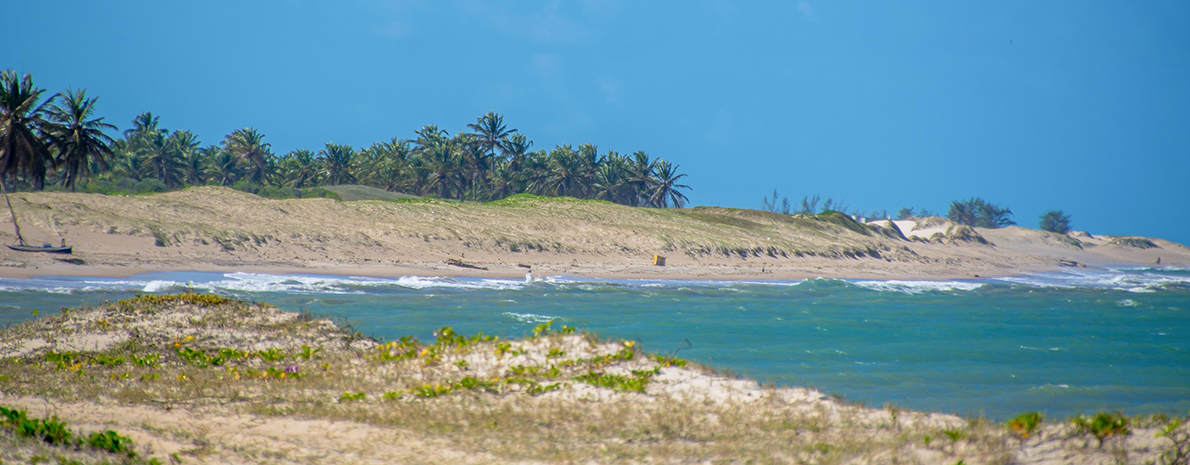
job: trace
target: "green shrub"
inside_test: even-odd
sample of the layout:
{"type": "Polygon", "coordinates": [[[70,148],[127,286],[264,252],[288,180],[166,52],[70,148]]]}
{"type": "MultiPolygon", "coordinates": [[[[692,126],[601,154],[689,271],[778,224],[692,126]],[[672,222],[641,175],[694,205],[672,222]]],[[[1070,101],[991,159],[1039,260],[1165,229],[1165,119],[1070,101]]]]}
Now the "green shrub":
{"type": "Polygon", "coordinates": [[[336,200],[341,200],[340,195],[334,192],[321,187],[313,187],[315,188],[304,189],[299,197],[304,198],[328,198],[336,200]]]}
{"type": "Polygon", "coordinates": [[[364,400],[366,398],[366,394],[363,392],[352,393],[348,392],[343,392],[339,399],[339,403],[345,403],[364,400]]]}
{"type": "Polygon", "coordinates": [[[1093,417],[1080,416],[1072,419],[1072,423],[1076,426],[1080,433],[1086,434],[1090,434],[1096,437],[1101,448],[1106,438],[1114,436],[1128,436],[1131,432],[1129,419],[1118,413],[1111,413],[1099,412],[1093,417]]]}
{"type": "Polygon", "coordinates": [[[94,448],[118,454],[125,454],[129,457],[135,457],[134,446],[131,438],[119,435],[117,432],[110,430],[92,433],[87,440],[87,444],[94,448]]]}
{"type": "Polygon", "coordinates": [[[4,425],[12,429],[18,434],[24,436],[38,438],[51,445],[67,445],[73,434],[67,427],[66,423],[58,420],[56,416],[49,419],[28,418],[26,411],[0,407],[0,421],[3,421],[4,425]]]}
{"type": "Polygon", "coordinates": [[[576,377],[575,380],[587,383],[595,386],[611,388],[619,391],[626,391],[645,392],[646,388],[651,377],[659,372],[659,368],[652,370],[634,370],[631,377],[619,375],[607,374],[600,372],[588,371],[587,374],[576,377]]]}
{"type": "Polygon", "coordinates": [[[1044,420],[1044,416],[1037,412],[1027,412],[1019,415],[1007,423],[1008,428],[1023,439],[1027,439],[1040,425],[1044,420]]]}
{"type": "Polygon", "coordinates": [[[1071,230],[1070,221],[1070,216],[1065,214],[1060,210],[1050,211],[1043,214],[1040,218],[1039,229],[1060,234],[1066,234],[1071,230]]]}
{"type": "Polygon", "coordinates": [[[978,197],[974,197],[966,201],[956,201],[952,202],[947,218],[957,223],[973,227],[1000,228],[1016,224],[1009,217],[1013,215],[1009,208],[1001,208],[978,197]]]}
{"type": "Polygon", "coordinates": [[[662,366],[675,366],[683,368],[689,363],[685,360],[681,359],[670,356],[658,355],[653,355],[652,358],[662,366]]]}
{"type": "Polygon", "coordinates": [[[138,194],[156,193],[165,192],[170,189],[163,183],[156,179],[144,179],[137,182],[132,186],[133,193],[138,194]]]}

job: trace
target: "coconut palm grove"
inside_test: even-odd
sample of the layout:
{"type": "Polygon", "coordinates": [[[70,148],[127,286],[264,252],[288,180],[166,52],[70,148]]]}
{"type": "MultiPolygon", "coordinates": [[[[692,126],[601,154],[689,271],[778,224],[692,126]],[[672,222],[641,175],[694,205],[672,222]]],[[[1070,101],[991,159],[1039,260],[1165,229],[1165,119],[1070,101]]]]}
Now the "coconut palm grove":
{"type": "Polygon", "coordinates": [[[490,111],[454,135],[432,124],[416,130],[412,139],[397,137],[360,149],[330,142],[320,149],[299,149],[279,156],[271,152],[266,136],[254,128],[237,129],[216,144],[204,144],[192,131],[164,129],[158,116],[146,111],[137,116],[121,137],[112,137],[118,128],[97,115],[97,98],[87,96],[85,90],[69,90],[51,95],[35,85],[32,76],[6,70],[0,78],[0,176],[10,191],[55,189],[112,194],[161,192],[199,185],[222,185],[272,198],[334,196],[320,186],[359,184],[407,194],[468,201],[491,201],[520,193],[605,200],[626,205],[663,208],[684,206],[687,200],[677,165],[640,151],[628,155],[609,150],[602,152],[593,144],[559,145],[549,150],[532,150],[534,141],[505,123],[501,115],[490,111]]]}

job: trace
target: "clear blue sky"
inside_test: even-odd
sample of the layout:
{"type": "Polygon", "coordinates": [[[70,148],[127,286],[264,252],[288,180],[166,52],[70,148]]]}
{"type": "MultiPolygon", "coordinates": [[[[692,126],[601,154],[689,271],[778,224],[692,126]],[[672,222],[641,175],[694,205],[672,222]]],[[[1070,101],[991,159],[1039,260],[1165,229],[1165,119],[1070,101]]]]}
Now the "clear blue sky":
{"type": "Polygon", "coordinates": [[[897,209],[906,205],[944,213],[949,201],[977,196],[1012,209],[1019,224],[1035,227],[1041,212],[1060,208],[1072,215],[1074,227],[1095,233],[1147,235],[1190,242],[1190,1],[1054,2],[596,1],[549,2],[405,1],[292,2],[12,2],[4,7],[6,28],[0,66],[34,74],[36,83],[53,91],[82,87],[100,98],[100,113],[123,130],[138,112],[153,111],[167,128],[194,130],[205,143],[216,143],[236,128],[252,126],[262,130],[277,153],[333,142],[364,146],[434,123],[455,133],[490,109],[534,140],[536,148],[589,142],[622,152],[641,150],[677,163],[688,176],[691,204],[754,208],[775,188],[794,199],[811,194],[846,199],[853,209],[897,209]]]}

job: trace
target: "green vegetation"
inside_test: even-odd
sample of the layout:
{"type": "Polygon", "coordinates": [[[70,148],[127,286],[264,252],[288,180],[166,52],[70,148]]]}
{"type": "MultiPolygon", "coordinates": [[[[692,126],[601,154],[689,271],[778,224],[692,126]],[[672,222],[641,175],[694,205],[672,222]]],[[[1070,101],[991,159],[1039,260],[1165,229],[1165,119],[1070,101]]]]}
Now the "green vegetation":
{"type": "Polygon", "coordinates": [[[1092,417],[1081,416],[1071,420],[1080,433],[1093,435],[1098,441],[1100,449],[1107,438],[1115,436],[1126,436],[1131,434],[1130,420],[1119,413],[1112,413],[1100,412],[1092,417]]]}
{"type": "Polygon", "coordinates": [[[780,197],[777,190],[773,189],[772,198],[765,197],[762,201],[762,210],[775,213],[779,213],[787,215],[792,214],[796,214],[813,215],[829,211],[838,211],[845,212],[848,208],[847,203],[829,198],[820,206],[821,198],[817,195],[804,197],[801,201],[800,207],[793,207],[787,197],[780,197]]]}
{"type": "Polygon", "coordinates": [[[1007,423],[1007,427],[1013,432],[1018,435],[1023,439],[1026,439],[1035,432],[1044,420],[1044,416],[1037,412],[1028,412],[1019,415],[1007,423]]]}
{"type": "Polygon", "coordinates": [[[1167,465],[1190,463],[1190,428],[1186,427],[1187,423],[1187,419],[1174,419],[1164,426],[1156,435],[1156,437],[1168,439],[1172,444],[1170,448],[1162,452],[1160,463],[1167,465]]]}
{"type": "Polygon", "coordinates": [[[133,442],[128,438],[120,435],[116,432],[111,430],[105,430],[107,431],[91,433],[86,442],[91,447],[117,454],[122,454],[131,457],[135,457],[134,446],[133,442]]]}
{"type": "Polygon", "coordinates": [[[955,201],[951,203],[947,218],[959,224],[973,227],[998,228],[1016,224],[1008,217],[1013,214],[1009,208],[1001,208],[978,197],[974,197],[966,201],[955,201]]]}
{"type": "Polygon", "coordinates": [[[857,209],[849,213],[845,212],[849,208],[845,202],[829,198],[820,206],[821,198],[817,195],[804,197],[800,203],[800,207],[795,207],[790,203],[789,198],[780,196],[775,188],[771,198],[767,197],[762,199],[762,210],[769,212],[787,215],[793,214],[810,215],[816,215],[833,211],[840,212],[856,218],[879,219],[888,218],[887,210],[864,212],[857,209]]]}
{"type": "Polygon", "coordinates": [[[52,446],[65,447],[77,447],[85,444],[95,449],[123,455],[131,458],[136,456],[132,440],[112,430],[91,433],[86,439],[76,438],[75,434],[65,422],[59,420],[56,416],[48,419],[36,418],[29,418],[26,411],[0,406],[0,428],[5,428],[19,436],[30,437],[41,441],[52,446]]]}
{"type": "MultiPolygon", "coordinates": [[[[1184,419],[1126,417],[1105,414],[1064,424],[1044,424],[1040,413],[1025,413],[1004,425],[887,407],[888,414],[827,398],[805,402],[798,393],[716,375],[708,368],[669,355],[643,354],[634,341],[605,341],[551,321],[534,327],[522,339],[506,340],[481,334],[463,335],[446,326],[434,332],[434,341],[422,342],[410,336],[391,341],[368,340],[323,320],[287,312],[262,304],[189,293],[163,296],[144,295],[92,308],[74,309],[0,330],[0,343],[51,334],[75,337],[136,331],[137,337],[89,352],[56,343],[39,351],[0,359],[0,388],[18,402],[89,406],[69,410],[90,425],[114,409],[174,411],[160,417],[181,417],[182,422],[145,416],[92,433],[72,430],[58,418],[34,419],[13,408],[0,409],[0,459],[20,462],[60,454],[59,461],[144,463],[152,449],[136,449],[126,435],[158,437],[187,446],[169,457],[175,462],[247,459],[301,463],[313,454],[352,453],[366,461],[375,448],[348,450],[354,437],[390,434],[412,441],[409,448],[383,449],[385,453],[431,453],[438,446],[454,457],[481,454],[487,462],[603,463],[630,460],[663,462],[852,463],[885,456],[890,463],[1012,463],[1016,448],[1062,441],[1061,452],[1072,464],[1126,452],[1131,459],[1163,464],[1184,463],[1190,444],[1184,419]],[[359,431],[343,438],[295,436],[269,429],[267,440],[247,427],[230,435],[211,430],[211,419],[242,418],[246,425],[285,422],[289,431],[315,431],[315,425],[332,423],[343,431],[359,431]],[[1158,446],[1139,452],[1109,438],[1127,435],[1133,429],[1162,438],[1158,446]],[[1101,438],[1110,448],[1068,440],[1074,430],[1101,438]]],[[[448,461],[440,456],[392,457],[395,462],[448,461]]]]}
{"type": "Polygon", "coordinates": [[[1070,221],[1071,217],[1060,210],[1048,211],[1041,216],[1038,228],[1042,230],[1061,234],[1065,234],[1071,231],[1070,221]]]}
{"type": "Polygon", "coordinates": [[[416,196],[381,189],[369,186],[345,184],[345,185],[326,186],[318,189],[324,189],[335,194],[339,200],[346,201],[375,200],[392,201],[408,201],[417,200],[416,196]]]}
{"type": "Polygon", "coordinates": [[[47,179],[65,189],[108,194],[138,194],[168,191],[196,185],[222,185],[270,198],[315,197],[338,197],[322,187],[357,184],[400,194],[475,201],[491,201],[519,193],[606,200],[627,205],[666,208],[683,206],[687,200],[679,166],[639,151],[624,156],[613,150],[600,152],[594,144],[560,145],[548,150],[530,151],[534,143],[516,129],[508,128],[500,115],[490,111],[453,136],[434,125],[423,126],[412,139],[395,138],[358,150],[348,145],[328,143],[320,150],[300,149],[277,157],[262,133],[254,128],[236,129],[218,144],[204,146],[194,133],[184,130],[169,131],[160,126],[159,118],[148,111],[137,116],[119,140],[105,134],[116,127],[95,116],[95,99],[74,91],[42,97],[45,91],[35,86],[30,75],[20,76],[8,69],[0,80],[0,171],[16,189],[44,190],[47,179]]]}
{"type": "Polygon", "coordinates": [[[1136,237],[1119,237],[1113,239],[1111,243],[1119,246],[1137,248],[1141,249],[1160,248],[1157,244],[1148,239],[1136,237]]]}
{"type": "Polygon", "coordinates": [[[59,421],[56,416],[49,419],[28,418],[26,411],[7,408],[0,406],[0,419],[4,425],[22,436],[32,437],[43,441],[51,445],[66,445],[70,443],[73,433],[64,422],[59,421]]]}

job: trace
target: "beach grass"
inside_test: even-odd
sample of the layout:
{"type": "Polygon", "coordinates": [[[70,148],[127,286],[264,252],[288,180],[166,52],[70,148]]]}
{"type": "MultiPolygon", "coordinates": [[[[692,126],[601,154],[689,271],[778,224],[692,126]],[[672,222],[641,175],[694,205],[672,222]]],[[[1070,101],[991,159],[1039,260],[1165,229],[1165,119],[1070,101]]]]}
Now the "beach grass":
{"type": "Polygon", "coordinates": [[[953,416],[849,404],[808,389],[765,387],[680,359],[642,353],[633,341],[604,340],[595,335],[544,323],[523,339],[507,340],[480,334],[467,336],[442,327],[429,342],[410,337],[380,342],[311,315],[286,312],[270,305],[189,292],[175,295],[149,295],[39,318],[0,330],[0,405],[60,417],[80,428],[77,436],[110,430],[134,443],[135,458],[86,447],[39,443],[0,427],[0,441],[13,446],[0,454],[4,461],[32,460],[33,456],[83,461],[181,460],[303,462],[332,450],[350,452],[346,457],[381,457],[411,463],[539,463],[641,463],[645,462],[778,463],[1016,463],[1033,450],[1058,445],[1058,453],[1093,459],[1176,457],[1184,425],[1170,418],[1129,419],[1129,431],[1023,417],[1021,427],[953,416]],[[282,424],[295,433],[226,431],[229,417],[255,425],[282,424]],[[160,420],[161,415],[184,415],[185,421],[160,420]],[[362,438],[400,439],[400,445],[362,438]],[[335,439],[343,430],[357,433],[335,439]]]}

